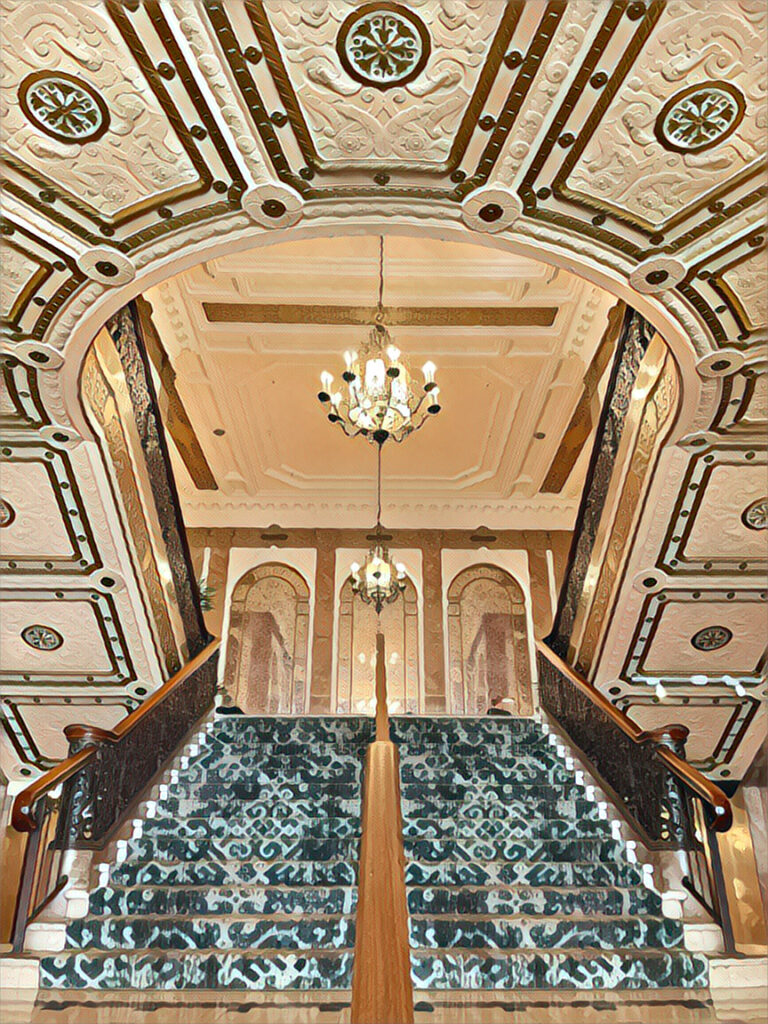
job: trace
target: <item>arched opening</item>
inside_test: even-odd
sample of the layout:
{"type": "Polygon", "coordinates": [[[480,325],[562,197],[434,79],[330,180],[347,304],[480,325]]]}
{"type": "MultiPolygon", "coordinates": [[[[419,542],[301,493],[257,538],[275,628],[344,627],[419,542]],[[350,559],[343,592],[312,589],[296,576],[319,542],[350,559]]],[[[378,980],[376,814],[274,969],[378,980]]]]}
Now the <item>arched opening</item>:
{"type": "Polygon", "coordinates": [[[336,713],[372,714],[375,708],[374,696],[376,635],[379,630],[384,634],[387,654],[387,689],[390,712],[394,714],[421,712],[418,601],[416,588],[411,578],[406,578],[402,597],[383,607],[379,618],[374,607],[353,594],[351,576],[343,584],[340,592],[337,639],[336,713]]]}
{"type": "Polygon", "coordinates": [[[225,683],[225,690],[231,701],[247,714],[269,714],[280,715],[303,714],[305,710],[309,632],[309,587],[303,576],[292,567],[277,563],[265,563],[246,573],[235,586],[231,599],[225,683]]]}
{"type": "Polygon", "coordinates": [[[533,708],[525,600],[522,588],[512,575],[502,568],[488,564],[480,564],[463,569],[451,582],[447,591],[447,610],[450,692],[453,711],[460,714],[484,714],[494,698],[503,699],[504,708],[520,715],[532,714],[533,708]]]}

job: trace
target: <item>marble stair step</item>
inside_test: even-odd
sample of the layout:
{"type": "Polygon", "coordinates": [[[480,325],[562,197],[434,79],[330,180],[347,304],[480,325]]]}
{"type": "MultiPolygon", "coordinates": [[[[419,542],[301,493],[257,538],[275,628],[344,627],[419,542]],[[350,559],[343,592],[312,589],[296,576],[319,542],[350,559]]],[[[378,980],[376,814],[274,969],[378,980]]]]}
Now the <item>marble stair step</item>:
{"type": "Polygon", "coordinates": [[[374,730],[373,718],[353,717],[319,717],[285,718],[261,716],[218,716],[213,721],[211,736],[224,742],[229,738],[277,744],[298,744],[310,741],[333,745],[346,744],[363,746],[372,739],[374,730]]]}
{"type": "Polygon", "coordinates": [[[250,800],[237,798],[225,799],[225,795],[207,797],[201,800],[169,796],[158,802],[157,811],[158,816],[168,815],[178,818],[206,817],[225,813],[229,816],[255,820],[265,818],[305,820],[321,820],[329,818],[349,818],[359,820],[361,812],[360,792],[354,798],[340,798],[333,794],[315,794],[291,798],[279,793],[250,800]]]}
{"type": "Polygon", "coordinates": [[[348,886],[357,884],[357,856],[353,860],[299,861],[276,859],[259,861],[255,860],[205,861],[125,862],[110,870],[110,884],[128,886],[230,886],[239,887],[244,885],[265,886],[348,886]]]}
{"type": "Polygon", "coordinates": [[[521,784],[541,785],[547,783],[552,783],[563,786],[573,785],[574,774],[559,763],[549,765],[530,763],[523,765],[519,763],[514,767],[507,769],[504,765],[483,767],[475,771],[471,766],[461,765],[448,766],[441,768],[414,762],[401,762],[401,785],[448,785],[471,786],[476,789],[504,786],[517,786],[521,784]]]}
{"type": "Polygon", "coordinates": [[[131,949],[182,950],[191,948],[228,950],[271,949],[345,949],[354,947],[354,918],[347,916],[332,915],[251,917],[246,919],[221,916],[199,917],[124,917],[86,918],[70,923],[67,930],[67,947],[91,950],[131,949]]]}
{"type": "Polygon", "coordinates": [[[146,820],[142,828],[142,838],[151,839],[162,837],[173,837],[179,839],[203,839],[219,836],[260,840],[297,838],[360,838],[360,817],[320,817],[314,818],[270,817],[254,818],[247,815],[227,816],[213,814],[209,816],[191,816],[179,819],[172,817],[158,817],[146,820]]]}
{"type": "Polygon", "coordinates": [[[249,767],[236,762],[231,765],[218,764],[207,767],[191,765],[186,769],[179,771],[179,781],[187,785],[198,784],[226,787],[245,782],[258,786],[291,783],[323,787],[348,783],[359,785],[362,768],[355,764],[335,764],[327,766],[317,766],[310,764],[277,765],[262,767],[249,767]]]}
{"type": "Polygon", "coordinates": [[[241,766],[246,768],[257,767],[271,768],[292,767],[313,767],[324,768],[330,765],[361,768],[364,758],[364,751],[352,753],[341,753],[334,749],[325,751],[293,749],[289,751],[278,747],[267,749],[263,747],[253,747],[241,750],[218,749],[207,744],[199,754],[194,757],[192,762],[197,767],[220,766],[234,767],[241,766]]]}
{"type": "Polygon", "coordinates": [[[432,797],[402,798],[401,806],[404,819],[411,817],[486,820],[521,818],[530,821],[563,819],[576,822],[599,819],[599,809],[597,805],[583,797],[535,798],[528,800],[511,798],[486,801],[481,796],[467,792],[463,799],[447,800],[432,797]]]}
{"type": "Polygon", "coordinates": [[[571,917],[565,918],[521,915],[506,917],[471,916],[441,917],[417,915],[409,919],[411,947],[442,949],[458,947],[474,949],[552,949],[607,950],[635,948],[653,948],[670,949],[679,947],[684,939],[681,923],[661,917],[571,917]]]}
{"type": "Polygon", "coordinates": [[[411,958],[413,985],[416,990],[431,989],[582,989],[586,990],[658,988],[668,987],[693,988],[706,986],[708,982],[708,962],[704,956],[683,951],[633,950],[595,953],[574,950],[509,952],[477,950],[436,952],[428,951],[412,951],[411,958]]]}
{"type": "Polygon", "coordinates": [[[611,838],[611,832],[609,822],[599,819],[576,821],[560,819],[545,819],[503,818],[481,819],[458,816],[453,818],[409,817],[404,821],[403,834],[407,838],[474,840],[536,839],[561,840],[599,838],[611,838]]]}
{"type": "Polygon", "coordinates": [[[126,864],[163,861],[196,861],[273,860],[322,862],[333,860],[356,860],[358,855],[358,841],[352,839],[320,838],[299,839],[289,838],[246,839],[238,838],[182,839],[171,836],[156,836],[132,839],[127,842],[126,864]]]}
{"type": "Polygon", "coordinates": [[[509,716],[490,716],[459,718],[440,718],[421,716],[394,716],[391,720],[391,729],[393,738],[415,742],[429,742],[431,738],[464,738],[489,740],[495,737],[522,735],[543,735],[541,725],[533,719],[509,716]]]}
{"type": "Polygon", "coordinates": [[[263,990],[350,989],[354,954],[351,950],[257,951],[220,952],[216,950],[190,951],[113,951],[98,953],[71,951],[43,958],[40,963],[40,986],[44,989],[94,989],[117,990],[244,989],[263,990]]]}
{"type": "Polygon", "coordinates": [[[495,841],[491,840],[417,839],[405,837],[404,844],[406,858],[422,862],[513,861],[537,860],[553,862],[608,862],[615,863],[623,859],[624,847],[614,839],[534,839],[495,841]]]}
{"type": "Polygon", "coordinates": [[[532,862],[520,861],[408,862],[405,868],[406,886],[492,886],[525,885],[533,887],[629,887],[642,884],[642,875],[637,866],[612,862],[532,862]]]}
{"type": "Polygon", "coordinates": [[[256,781],[251,777],[240,780],[223,780],[218,783],[199,781],[186,782],[181,774],[178,782],[173,784],[169,794],[181,799],[202,801],[214,798],[232,802],[243,801],[247,802],[275,800],[290,800],[294,798],[313,798],[359,799],[361,787],[359,780],[344,782],[325,782],[317,779],[310,781],[293,781],[276,778],[268,780],[256,781]]]}
{"type": "Polygon", "coordinates": [[[353,885],[331,887],[291,886],[233,887],[130,887],[109,886],[97,888],[90,894],[88,917],[152,915],[156,916],[209,915],[254,916],[258,915],[323,913],[348,915],[354,912],[357,902],[357,890],[353,885]]]}
{"type": "Polygon", "coordinates": [[[661,899],[655,892],[642,886],[622,888],[616,887],[571,888],[511,886],[465,886],[454,888],[436,887],[409,888],[407,898],[410,913],[415,915],[470,914],[507,916],[518,914],[557,915],[564,917],[596,914],[626,916],[651,914],[658,916],[661,912],[661,899]]]}
{"type": "Polygon", "coordinates": [[[427,800],[442,801],[447,805],[466,800],[481,803],[495,803],[500,800],[539,801],[550,803],[563,799],[583,799],[583,791],[572,782],[555,784],[532,781],[482,783],[482,786],[475,786],[465,782],[457,783],[432,780],[410,781],[406,780],[401,782],[401,796],[407,801],[427,800]]]}

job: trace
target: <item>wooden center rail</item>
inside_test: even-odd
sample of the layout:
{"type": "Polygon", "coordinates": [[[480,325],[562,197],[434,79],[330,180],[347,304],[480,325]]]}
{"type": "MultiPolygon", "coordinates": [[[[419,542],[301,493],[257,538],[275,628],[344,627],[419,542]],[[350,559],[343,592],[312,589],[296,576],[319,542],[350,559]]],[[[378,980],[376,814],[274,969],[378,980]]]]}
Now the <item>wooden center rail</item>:
{"type": "Polygon", "coordinates": [[[214,639],[203,650],[167,681],[136,709],[119,722],[113,730],[104,730],[93,727],[78,726],[68,727],[67,733],[70,738],[83,739],[90,742],[89,746],[59,763],[41,776],[17,795],[12,809],[11,824],[18,832],[34,832],[39,824],[35,816],[35,808],[40,799],[75,775],[95,757],[99,742],[115,743],[130,733],[156,707],[170,696],[182,683],[208,660],[219,647],[220,639],[214,639]]]}
{"type": "Polygon", "coordinates": [[[686,740],[688,729],[681,725],[671,725],[651,731],[643,730],[622,711],[615,707],[612,702],[589,681],[555,653],[544,642],[536,641],[537,649],[553,666],[575,686],[627,736],[638,745],[649,743],[655,744],[655,752],[658,758],[663,761],[675,776],[710,808],[713,816],[712,827],[715,832],[726,832],[731,827],[733,816],[730,802],[721,789],[671,749],[663,744],[668,741],[686,740]]]}
{"type": "Polygon", "coordinates": [[[361,843],[358,880],[359,888],[351,1010],[351,1024],[412,1024],[414,1019],[404,855],[399,778],[399,757],[396,745],[390,740],[386,687],[385,638],[380,632],[377,636],[376,674],[376,735],[366,754],[361,843]]]}

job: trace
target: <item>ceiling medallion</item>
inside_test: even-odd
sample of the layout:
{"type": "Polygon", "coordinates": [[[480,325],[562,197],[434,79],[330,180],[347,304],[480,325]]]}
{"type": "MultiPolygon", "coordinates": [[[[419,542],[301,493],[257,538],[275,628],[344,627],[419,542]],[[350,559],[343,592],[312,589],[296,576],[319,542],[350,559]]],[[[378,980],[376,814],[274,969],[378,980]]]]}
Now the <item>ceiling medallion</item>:
{"type": "Polygon", "coordinates": [[[381,470],[382,448],[379,445],[377,468],[377,517],[373,543],[362,567],[356,562],[350,566],[353,593],[361,598],[364,603],[373,605],[379,615],[385,604],[393,602],[405,589],[406,572],[403,563],[394,563],[384,540],[381,522],[381,470]]]}
{"type": "Polygon", "coordinates": [[[63,637],[54,628],[38,624],[34,624],[23,629],[21,633],[22,638],[26,644],[35,649],[43,651],[51,651],[57,649],[63,645],[63,637]]]}
{"type": "Polygon", "coordinates": [[[336,46],[343,69],[355,80],[363,84],[383,89],[406,84],[418,76],[425,67],[430,51],[430,38],[425,25],[417,15],[405,7],[394,3],[370,3],[358,8],[345,19],[338,34],[336,46]]]}
{"type": "Polygon", "coordinates": [[[110,120],[108,108],[100,94],[85,81],[63,72],[37,72],[26,77],[19,88],[19,102],[27,118],[39,129],[54,138],[64,142],[81,144],[97,139],[106,132],[110,120]]]}
{"type": "Polygon", "coordinates": [[[698,631],[691,639],[692,646],[698,650],[707,652],[717,650],[727,645],[732,638],[733,632],[726,627],[716,625],[714,626],[706,627],[698,631]]]}
{"type": "Polygon", "coordinates": [[[671,97],[661,110],[655,125],[655,136],[665,148],[679,153],[699,152],[719,144],[733,132],[742,120],[745,110],[745,100],[740,91],[728,83],[719,81],[712,81],[691,86],[671,97]]]}
{"type": "Polygon", "coordinates": [[[755,530],[764,530],[768,529],[768,497],[757,500],[751,503],[743,512],[741,517],[742,521],[747,528],[755,530]]]}
{"type": "Polygon", "coordinates": [[[321,375],[321,389],[317,397],[328,410],[328,419],[333,423],[338,423],[347,436],[361,435],[371,442],[380,446],[389,438],[399,443],[424,424],[430,415],[435,415],[440,411],[439,390],[435,382],[435,364],[429,360],[422,368],[424,383],[418,387],[414,384],[408,366],[401,353],[393,344],[384,322],[383,292],[384,276],[384,239],[380,237],[378,305],[368,342],[363,346],[361,355],[350,351],[344,353],[346,368],[342,375],[347,391],[334,390],[334,377],[325,370],[321,375]]]}
{"type": "Polygon", "coordinates": [[[0,528],[9,527],[14,520],[16,516],[15,510],[9,502],[2,498],[0,498],[0,528]]]}

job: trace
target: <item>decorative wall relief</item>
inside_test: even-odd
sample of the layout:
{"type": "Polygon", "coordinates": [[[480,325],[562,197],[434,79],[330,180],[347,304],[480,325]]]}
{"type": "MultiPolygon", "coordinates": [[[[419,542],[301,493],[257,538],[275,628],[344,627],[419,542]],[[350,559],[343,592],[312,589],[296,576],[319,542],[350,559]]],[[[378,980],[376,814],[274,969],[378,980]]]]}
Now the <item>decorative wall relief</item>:
{"type": "Polygon", "coordinates": [[[453,712],[457,714],[485,714],[493,697],[507,698],[507,707],[518,714],[527,715],[533,712],[525,603],[522,589],[517,581],[504,570],[492,565],[477,565],[465,569],[456,576],[448,588],[448,629],[450,693],[453,712]]]}
{"type": "MultiPolygon", "coordinates": [[[[336,713],[373,714],[375,710],[375,640],[378,627],[375,609],[354,596],[350,577],[342,586],[339,599],[336,713]]],[[[418,610],[417,590],[411,579],[407,579],[403,596],[382,609],[380,621],[386,644],[387,668],[387,691],[390,713],[418,713],[422,710],[421,695],[418,610]]]]}
{"type": "Polygon", "coordinates": [[[248,572],[237,582],[232,596],[227,653],[226,678],[229,698],[248,714],[304,714],[306,710],[306,691],[309,633],[309,587],[303,576],[292,567],[274,563],[266,563],[248,572]]]}

